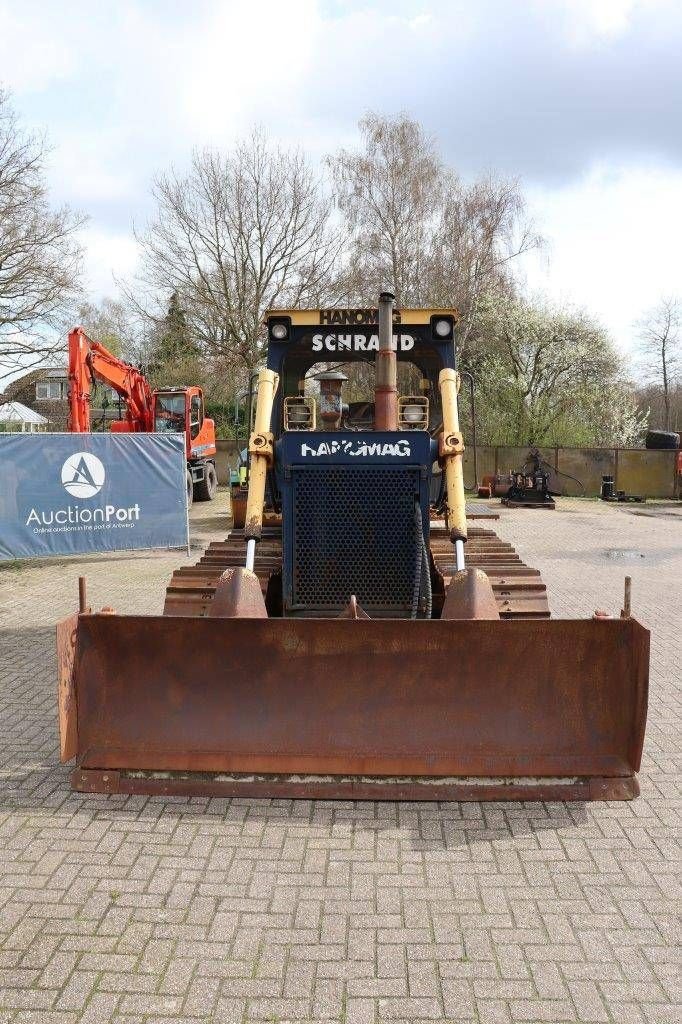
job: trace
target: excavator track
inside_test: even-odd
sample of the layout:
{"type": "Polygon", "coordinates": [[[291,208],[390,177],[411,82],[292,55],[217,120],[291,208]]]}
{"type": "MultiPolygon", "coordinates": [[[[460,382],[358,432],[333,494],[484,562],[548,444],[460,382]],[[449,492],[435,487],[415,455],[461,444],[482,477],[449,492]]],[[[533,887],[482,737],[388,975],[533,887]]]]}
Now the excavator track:
{"type": "MultiPolygon", "coordinates": [[[[491,529],[469,526],[466,550],[468,566],[485,571],[491,581],[501,618],[508,619],[530,618],[545,619],[550,617],[546,588],[538,571],[525,565],[511,544],[502,541],[491,529]]],[[[195,565],[181,568],[175,571],[166,592],[164,615],[204,617],[208,614],[218,580],[226,569],[244,565],[245,543],[243,530],[232,530],[224,541],[212,542],[195,565]]],[[[282,557],[281,527],[272,525],[263,529],[262,539],[257,546],[254,570],[265,594],[271,575],[281,569],[282,557]]],[[[453,547],[445,527],[436,522],[431,525],[430,546],[436,577],[441,576],[446,587],[454,570],[453,547]]],[[[434,607],[438,609],[438,599],[434,591],[434,607]]]]}

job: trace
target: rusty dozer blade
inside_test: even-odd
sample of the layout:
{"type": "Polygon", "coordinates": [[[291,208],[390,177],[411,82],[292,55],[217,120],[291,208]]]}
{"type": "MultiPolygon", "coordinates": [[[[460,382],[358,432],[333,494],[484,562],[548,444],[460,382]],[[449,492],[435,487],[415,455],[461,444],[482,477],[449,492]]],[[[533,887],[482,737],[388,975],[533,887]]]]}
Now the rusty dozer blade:
{"type": "Polygon", "coordinates": [[[73,786],[85,791],[378,799],[624,799],[636,796],[646,714],[649,633],[633,619],[552,620],[403,620],[146,617],[83,613],[58,626],[62,760],[76,758],[73,786]]]}

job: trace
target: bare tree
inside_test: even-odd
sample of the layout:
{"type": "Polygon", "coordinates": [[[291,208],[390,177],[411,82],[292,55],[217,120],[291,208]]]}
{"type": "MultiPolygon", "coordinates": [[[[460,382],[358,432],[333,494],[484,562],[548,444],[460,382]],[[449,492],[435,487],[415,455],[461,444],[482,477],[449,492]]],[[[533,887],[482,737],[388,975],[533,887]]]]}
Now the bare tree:
{"type": "Polygon", "coordinates": [[[682,325],[682,305],[678,298],[664,297],[646,315],[638,324],[638,328],[643,367],[649,381],[658,386],[662,392],[664,415],[664,430],[671,430],[671,394],[676,381],[679,361],[680,336],[682,325]]]}
{"type": "MultiPolygon", "coordinates": [[[[637,398],[639,407],[648,418],[649,423],[654,427],[664,424],[666,420],[666,414],[663,391],[660,385],[654,382],[645,382],[640,384],[637,389],[637,398]]],[[[682,432],[682,380],[679,376],[675,383],[670,383],[668,391],[669,409],[669,419],[668,430],[678,433],[682,432]]]]}
{"type": "Polygon", "coordinates": [[[483,178],[468,186],[452,175],[445,193],[429,267],[431,301],[435,304],[456,305],[462,314],[459,336],[460,347],[465,348],[475,325],[483,296],[494,294],[503,299],[512,290],[509,266],[514,259],[543,243],[527,216],[525,202],[519,182],[514,180],[498,180],[491,176],[483,178]]]}
{"type": "Polygon", "coordinates": [[[115,355],[132,362],[138,362],[142,359],[141,352],[140,328],[127,304],[116,298],[106,297],[98,302],[88,301],[81,304],[78,309],[78,319],[80,324],[91,338],[100,342],[115,355]]]}
{"type": "Polygon", "coordinates": [[[398,306],[423,303],[428,285],[427,263],[433,234],[443,196],[445,174],[433,140],[426,136],[421,125],[404,115],[392,119],[369,112],[359,123],[363,147],[360,153],[342,149],[325,160],[334,184],[336,202],[345,218],[350,238],[346,289],[351,300],[364,301],[373,300],[382,286],[393,286],[398,306]]]}
{"type": "Polygon", "coordinates": [[[153,194],[157,204],[156,217],[139,237],[144,261],[143,284],[164,314],[170,295],[176,292],[194,337],[208,357],[238,361],[244,370],[254,367],[262,356],[262,319],[265,308],[319,302],[331,279],[340,248],[340,237],[330,227],[331,203],[324,196],[302,153],[290,152],[271,146],[258,130],[226,157],[209,148],[194,154],[189,174],[180,175],[173,171],[156,178],[153,194]]]}
{"type": "Polygon", "coordinates": [[[59,332],[63,331],[65,310],[77,297],[82,252],[75,234],[85,221],[66,206],[54,210],[50,207],[45,176],[46,147],[43,137],[23,131],[10,104],[8,94],[0,90],[0,381],[20,368],[32,368],[64,344],[59,332]]]}
{"type": "Polygon", "coordinates": [[[345,287],[350,299],[371,301],[382,284],[394,285],[398,304],[457,306],[462,311],[464,327],[459,339],[468,340],[483,293],[509,285],[509,262],[541,241],[527,220],[523,196],[518,182],[485,178],[467,185],[442,163],[434,142],[417,122],[404,115],[391,118],[369,113],[359,124],[362,140],[361,152],[338,151],[326,161],[333,180],[337,204],[346,219],[350,238],[345,287]]]}

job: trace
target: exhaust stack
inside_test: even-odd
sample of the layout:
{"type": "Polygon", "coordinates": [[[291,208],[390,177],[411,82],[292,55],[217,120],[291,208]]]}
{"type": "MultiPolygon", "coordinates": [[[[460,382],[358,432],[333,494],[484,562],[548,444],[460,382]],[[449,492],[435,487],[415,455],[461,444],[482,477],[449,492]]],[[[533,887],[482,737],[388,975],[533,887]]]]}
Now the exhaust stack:
{"type": "Polygon", "coordinates": [[[379,431],[396,431],[398,427],[397,376],[397,358],[393,346],[393,312],[395,297],[393,293],[387,291],[380,293],[378,312],[378,347],[375,364],[375,429],[379,431]]]}

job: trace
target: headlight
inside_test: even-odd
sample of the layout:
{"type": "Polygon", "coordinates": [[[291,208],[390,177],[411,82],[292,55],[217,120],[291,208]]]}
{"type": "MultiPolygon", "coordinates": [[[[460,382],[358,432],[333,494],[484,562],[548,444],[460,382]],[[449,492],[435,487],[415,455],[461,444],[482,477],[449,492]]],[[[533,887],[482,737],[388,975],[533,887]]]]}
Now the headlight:
{"type": "Polygon", "coordinates": [[[452,325],[450,321],[445,319],[438,319],[434,325],[434,330],[437,336],[444,338],[450,334],[452,329],[452,325]]]}
{"type": "Polygon", "coordinates": [[[399,429],[413,430],[418,429],[426,429],[429,422],[429,404],[427,396],[401,396],[398,402],[398,425],[399,429]]]}
{"type": "Polygon", "coordinates": [[[310,418],[310,408],[304,404],[292,404],[288,408],[288,414],[290,422],[300,423],[307,422],[310,418]]]}
{"type": "Polygon", "coordinates": [[[424,409],[421,405],[411,404],[403,407],[403,415],[406,421],[410,423],[416,423],[421,422],[424,418],[424,409]]]}
{"type": "Polygon", "coordinates": [[[288,329],[286,324],[282,323],[274,323],[271,328],[271,335],[274,339],[279,340],[285,340],[288,335],[288,329]]]}

